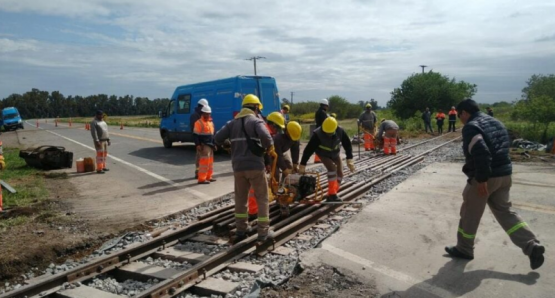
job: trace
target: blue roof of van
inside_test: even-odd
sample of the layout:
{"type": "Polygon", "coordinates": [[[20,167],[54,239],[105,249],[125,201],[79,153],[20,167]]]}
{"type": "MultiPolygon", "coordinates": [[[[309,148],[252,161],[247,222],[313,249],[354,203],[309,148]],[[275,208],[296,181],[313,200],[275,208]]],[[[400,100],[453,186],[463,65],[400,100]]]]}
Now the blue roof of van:
{"type": "Polygon", "coordinates": [[[221,79],[220,79],[209,81],[200,82],[189,84],[179,86],[175,89],[178,89],[184,87],[193,85],[200,84],[212,83],[239,78],[247,78],[252,79],[257,78],[270,79],[274,79],[273,77],[267,76],[252,76],[240,75],[236,75],[238,76],[221,79]]]}

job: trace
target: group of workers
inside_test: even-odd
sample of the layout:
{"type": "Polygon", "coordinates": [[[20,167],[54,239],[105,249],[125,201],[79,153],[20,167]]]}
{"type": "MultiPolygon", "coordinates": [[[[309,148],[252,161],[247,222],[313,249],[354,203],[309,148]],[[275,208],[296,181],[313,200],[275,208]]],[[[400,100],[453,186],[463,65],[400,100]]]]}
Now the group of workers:
{"type": "MultiPolygon", "coordinates": [[[[281,182],[291,173],[305,174],[307,164],[311,156],[315,153],[315,162],[321,162],[327,168],[328,190],[327,201],[336,202],[341,201],[338,194],[343,178],[343,165],[339,148],[344,147],[347,166],[351,172],[355,172],[351,140],[345,130],[338,125],[335,115],[328,115],[329,103],[327,99],[321,99],[319,108],[315,114],[316,125],[301,157],[300,152],[301,125],[295,121],[289,121],[289,105],[283,105],[280,111],[273,112],[264,117],[260,114],[263,106],[259,98],[251,93],[243,97],[241,111],[220,130],[215,132],[211,117],[211,109],[207,100],[203,98],[199,101],[191,118],[195,144],[197,151],[197,165],[196,178],[199,184],[208,184],[213,181],[213,153],[217,146],[230,151],[235,184],[235,214],[237,231],[231,242],[236,243],[246,238],[249,219],[257,218],[258,241],[266,241],[272,234],[269,228],[269,193],[266,173],[270,172],[273,161],[272,156],[276,156],[277,170],[273,173],[275,181],[281,182]]],[[[366,110],[361,116],[359,123],[365,132],[365,139],[372,140],[371,150],[383,145],[385,154],[396,154],[397,134],[399,128],[392,120],[382,120],[376,135],[377,121],[371,105],[367,105],[366,110]],[[379,143],[375,146],[374,139],[379,143]]]]}
{"type": "MultiPolygon", "coordinates": [[[[432,114],[429,108],[426,108],[421,117],[424,122],[425,132],[429,131],[432,135],[434,133],[433,129],[431,125],[432,114]]],[[[453,105],[448,113],[448,119],[449,123],[448,132],[455,132],[456,128],[455,126],[457,118],[457,111],[453,105]]],[[[435,116],[438,134],[439,135],[443,135],[443,127],[446,116],[442,109],[439,109],[435,116]]]]}

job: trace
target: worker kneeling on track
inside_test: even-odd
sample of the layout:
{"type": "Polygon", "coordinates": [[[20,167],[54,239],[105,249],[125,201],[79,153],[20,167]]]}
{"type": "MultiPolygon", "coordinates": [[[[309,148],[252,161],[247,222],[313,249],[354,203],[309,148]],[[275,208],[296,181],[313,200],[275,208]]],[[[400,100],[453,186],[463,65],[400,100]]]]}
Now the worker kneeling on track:
{"type": "Polygon", "coordinates": [[[234,244],[247,238],[248,215],[247,206],[249,188],[253,188],[257,199],[258,211],[258,241],[262,242],[273,236],[269,229],[269,207],[268,186],[265,173],[264,156],[264,151],[274,152],[273,140],[263,120],[257,117],[263,107],[258,97],[249,93],[243,100],[240,113],[215,134],[215,144],[223,144],[227,138],[231,140],[231,156],[235,182],[235,202],[236,236],[230,240],[234,244]]]}
{"type": "Polygon", "coordinates": [[[201,117],[194,124],[193,136],[199,158],[198,184],[209,184],[213,182],[217,179],[212,178],[213,172],[213,156],[215,148],[214,139],[214,126],[211,117],[211,109],[207,104],[201,108],[201,117]]]}
{"type": "Polygon", "coordinates": [[[392,120],[388,120],[382,119],[376,138],[377,142],[379,143],[379,147],[383,147],[383,151],[385,155],[391,154],[396,155],[397,151],[398,135],[399,126],[392,120]]]}
{"type": "Polygon", "coordinates": [[[328,172],[328,202],[337,202],[342,200],[337,196],[343,176],[343,167],[340,154],[341,144],[346,152],[347,162],[347,166],[353,174],[355,170],[353,159],[352,145],[348,135],[338,124],[335,118],[327,117],[321,127],[315,130],[309,142],[304,150],[299,169],[300,174],[306,174],[306,165],[312,154],[316,152],[321,159],[328,172]]]}

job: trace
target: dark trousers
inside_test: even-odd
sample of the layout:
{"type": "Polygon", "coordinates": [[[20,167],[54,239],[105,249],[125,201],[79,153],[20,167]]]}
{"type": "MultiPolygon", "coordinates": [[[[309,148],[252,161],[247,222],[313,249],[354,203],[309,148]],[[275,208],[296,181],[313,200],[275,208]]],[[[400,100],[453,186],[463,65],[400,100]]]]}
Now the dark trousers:
{"type": "Polygon", "coordinates": [[[443,123],[439,124],[437,124],[438,129],[438,133],[441,134],[443,133],[443,123]]]}
{"type": "Polygon", "coordinates": [[[433,132],[433,128],[432,130],[431,122],[424,121],[425,127],[425,131],[428,132],[428,128],[432,134],[433,132]]]}
{"type": "Polygon", "coordinates": [[[451,132],[451,129],[454,133],[456,131],[455,128],[455,126],[456,120],[451,121],[450,119],[449,124],[448,132],[451,132]]]}

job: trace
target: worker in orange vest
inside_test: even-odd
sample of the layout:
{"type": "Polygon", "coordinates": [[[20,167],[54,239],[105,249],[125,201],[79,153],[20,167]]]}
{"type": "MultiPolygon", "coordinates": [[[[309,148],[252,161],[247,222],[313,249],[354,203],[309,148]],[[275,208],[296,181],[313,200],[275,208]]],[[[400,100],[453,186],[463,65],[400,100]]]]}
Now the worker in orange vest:
{"type": "Polygon", "coordinates": [[[372,105],[368,102],[365,107],[366,110],[361,114],[358,120],[358,124],[360,128],[364,133],[364,147],[366,151],[374,150],[374,137],[376,128],[377,118],[376,113],[372,109],[372,105]]]}
{"type": "Polygon", "coordinates": [[[199,158],[198,184],[208,184],[217,180],[212,177],[213,173],[213,153],[215,148],[214,137],[214,126],[210,116],[211,116],[211,109],[207,104],[201,108],[201,117],[195,122],[194,126],[193,135],[196,148],[199,158]]]}
{"type": "Polygon", "coordinates": [[[454,105],[452,107],[448,114],[449,118],[449,125],[448,132],[452,132],[451,131],[455,132],[455,126],[457,118],[457,112],[454,105]]]}
{"type": "Polygon", "coordinates": [[[442,109],[439,109],[437,114],[436,115],[436,123],[438,127],[438,135],[441,135],[443,132],[443,128],[444,120],[446,117],[444,113],[443,114],[442,109]]]}

